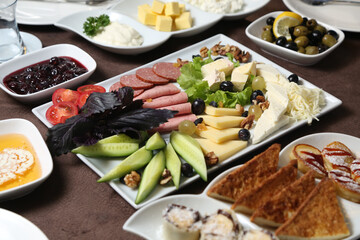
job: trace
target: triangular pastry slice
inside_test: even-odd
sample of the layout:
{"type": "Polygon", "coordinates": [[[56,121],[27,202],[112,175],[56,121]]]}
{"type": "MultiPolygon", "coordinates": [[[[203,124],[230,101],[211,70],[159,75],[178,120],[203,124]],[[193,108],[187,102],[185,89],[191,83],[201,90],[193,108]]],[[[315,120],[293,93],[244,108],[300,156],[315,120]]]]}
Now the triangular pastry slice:
{"type": "Polygon", "coordinates": [[[274,144],[266,150],[227,175],[208,190],[207,195],[214,198],[231,202],[234,202],[237,196],[243,192],[259,185],[267,178],[275,172],[276,172],[279,159],[279,153],[281,148],[280,144],[274,144]]]}
{"type": "Polygon", "coordinates": [[[281,239],[289,239],[294,240],[311,239],[311,240],[318,239],[325,240],[342,239],[351,234],[345,222],[344,217],[340,208],[333,183],[329,178],[324,178],[314,189],[292,217],[276,230],[275,234],[281,239]]]}
{"type": "Polygon", "coordinates": [[[274,227],[278,227],[291,217],[296,211],[315,187],[315,172],[311,170],[294,182],[288,186],[284,188],[276,195],[259,208],[255,210],[250,220],[255,223],[261,225],[266,225],[274,227]]]}
{"type": "Polygon", "coordinates": [[[261,184],[257,187],[249,190],[239,195],[232,207],[235,211],[244,213],[248,214],[252,214],[255,210],[266,203],[270,199],[278,193],[285,187],[289,185],[296,180],[297,176],[297,167],[296,169],[297,161],[295,160],[291,160],[288,165],[281,168],[275,173],[268,178],[261,184]]]}

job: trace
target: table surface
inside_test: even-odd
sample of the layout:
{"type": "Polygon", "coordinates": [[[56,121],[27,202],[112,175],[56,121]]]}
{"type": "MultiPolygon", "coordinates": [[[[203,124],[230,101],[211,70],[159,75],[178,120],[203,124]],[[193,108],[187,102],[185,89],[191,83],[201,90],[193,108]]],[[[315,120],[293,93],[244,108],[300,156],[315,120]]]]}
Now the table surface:
{"type": "MultiPolygon", "coordinates": [[[[280,0],[272,0],[266,7],[244,19],[232,21],[222,21],[205,32],[193,37],[179,38],[171,38],[161,46],[149,52],[136,56],[129,56],[114,54],[103,50],[93,45],[75,34],[61,30],[53,26],[31,26],[19,25],[20,30],[34,34],[42,41],[44,47],[56,44],[65,43],[74,44],[89,53],[96,60],[98,67],[87,83],[96,83],[127,71],[220,33],[224,34],[264,56],[274,62],[318,86],[343,101],[341,106],[320,118],[319,122],[315,121],[309,126],[304,126],[276,140],[283,146],[304,135],[321,132],[337,132],[360,137],[360,111],[359,107],[360,99],[360,83],[358,83],[360,74],[360,33],[345,32],[345,41],[333,52],[326,58],[314,66],[306,67],[296,65],[272,56],[262,51],[245,36],[245,29],[251,22],[267,13],[280,10],[288,10],[280,0]]],[[[48,180],[30,194],[18,199],[0,203],[0,207],[18,213],[35,224],[51,239],[140,239],[140,237],[124,231],[122,227],[125,221],[136,211],[106,183],[97,183],[98,176],[79,159],[73,153],[53,158],[54,168],[52,173],[48,180]]],[[[34,106],[22,104],[6,94],[4,91],[0,91],[0,120],[11,118],[23,118],[35,123],[45,140],[47,127],[34,116],[31,110],[34,106]]],[[[192,193],[200,193],[207,186],[205,182],[199,180],[180,190],[177,194],[192,193]]],[[[266,146],[209,175],[210,180],[226,169],[248,160],[254,155],[266,149],[266,146]]]]}

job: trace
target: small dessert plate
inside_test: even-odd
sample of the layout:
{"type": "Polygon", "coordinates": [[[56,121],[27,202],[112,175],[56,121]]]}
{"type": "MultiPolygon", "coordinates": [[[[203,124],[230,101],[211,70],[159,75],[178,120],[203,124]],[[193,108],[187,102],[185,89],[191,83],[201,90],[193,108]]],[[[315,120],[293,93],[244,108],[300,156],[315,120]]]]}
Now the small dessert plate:
{"type": "Polygon", "coordinates": [[[0,65],[0,88],[8,94],[18,100],[25,103],[37,103],[43,100],[50,98],[52,94],[56,89],[61,88],[71,88],[77,86],[83,82],[92,75],[96,68],[96,62],[91,56],[81,49],[74,45],[68,44],[60,44],[51,46],[23,55],[4,63],[0,65]],[[61,57],[65,56],[70,57],[76,60],[86,67],[88,71],[80,76],[76,77],[64,82],[40,91],[28,94],[19,94],[14,92],[6,87],[4,83],[3,79],[10,74],[16,71],[49,59],[55,56],[61,57]]]}
{"type": "Polygon", "coordinates": [[[38,39],[35,35],[25,32],[20,32],[22,38],[26,47],[26,50],[25,54],[27,54],[31,52],[33,52],[42,48],[42,43],[39,38],[38,39]]]}
{"type": "Polygon", "coordinates": [[[51,155],[40,133],[34,124],[27,120],[23,119],[9,119],[0,121],[0,135],[13,134],[20,134],[26,137],[30,142],[36,154],[40,164],[41,170],[41,176],[37,179],[31,182],[12,188],[0,192],[0,201],[11,200],[28,194],[36,188],[47,179],[50,175],[53,169],[53,163],[51,155]]]}
{"type": "Polygon", "coordinates": [[[277,45],[266,41],[261,39],[261,35],[263,27],[266,26],[266,19],[270,17],[276,18],[283,11],[278,11],[276,12],[272,12],[261,17],[253,22],[247,27],[245,31],[247,36],[255,43],[264,51],[272,55],[299,65],[309,66],[315,64],[327,56],[339,46],[343,42],[345,37],[344,33],[340,30],[327,24],[317,21],[328,30],[334,30],[339,36],[336,44],[325,51],[321,53],[313,55],[309,55],[297,52],[277,45]]]}

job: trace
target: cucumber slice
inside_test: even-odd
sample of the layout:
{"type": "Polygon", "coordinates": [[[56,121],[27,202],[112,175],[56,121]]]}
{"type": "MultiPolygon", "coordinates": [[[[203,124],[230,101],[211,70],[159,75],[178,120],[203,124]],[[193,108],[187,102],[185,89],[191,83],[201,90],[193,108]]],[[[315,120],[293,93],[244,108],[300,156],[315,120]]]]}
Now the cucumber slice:
{"type": "Polygon", "coordinates": [[[118,178],[122,177],[133,170],[137,170],[143,167],[147,164],[148,164],[152,157],[152,151],[146,150],[145,147],[140,148],[140,149],[133,153],[122,161],[122,162],[112,169],[110,171],[97,181],[98,182],[104,182],[112,180],[118,178]]]}
{"type": "Polygon", "coordinates": [[[173,131],[170,135],[170,141],[175,151],[187,162],[191,165],[204,181],[207,181],[207,169],[205,160],[204,155],[202,151],[198,142],[190,136],[176,131],[173,131]]]}
{"type": "Polygon", "coordinates": [[[132,143],[140,143],[140,141],[141,140],[132,138],[125,134],[118,134],[111,136],[100,140],[99,143],[132,143]]]}
{"type": "Polygon", "coordinates": [[[165,168],[165,155],[163,151],[159,151],[150,161],[150,162],[146,167],[141,178],[141,180],[137,195],[135,201],[136,205],[142,202],[152,191],[156,186],[158,183],[163,171],[165,168]]]}
{"type": "Polygon", "coordinates": [[[145,147],[146,147],[147,150],[155,150],[164,148],[166,146],[166,142],[164,140],[161,136],[159,132],[157,132],[151,136],[146,143],[145,147]]]}
{"type": "Polygon", "coordinates": [[[164,151],[165,155],[166,163],[166,168],[170,171],[174,184],[177,189],[179,188],[181,172],[181,162],[179,158],[171,144],[172,143],[168,143],[164,151]]]}
{"type": "Polygon", "coordinates": [[[81,154],[88,157],[117,157],[128,156],[133,153],[139,149],[139,144],[137,143],[98,143],[88,146],[81,146],[72,150],[72,152],[77,154],[81,154]]]}

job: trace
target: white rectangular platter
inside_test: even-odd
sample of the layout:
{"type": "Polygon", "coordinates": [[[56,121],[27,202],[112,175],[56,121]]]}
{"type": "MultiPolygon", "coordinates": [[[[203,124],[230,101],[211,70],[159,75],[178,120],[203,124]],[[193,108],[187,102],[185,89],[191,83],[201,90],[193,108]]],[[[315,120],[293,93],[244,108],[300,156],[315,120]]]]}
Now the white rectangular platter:
{"type": "MultiPolygon", "coordinates": [[[[267,63],[271,64],[286,76],[290,76],[291,72],[272,62],[243,45],[221,34],[219,34],[193,45],[137,68],[116,76],[104,81],[98,84],[108,89],[111,85],[119,80],[122,75],[134,74],[137,69],[152,66],[158,62],[176,62],[177,58],[180,58],[184,60],[191,60],[193,55],[198,54],[200,49],[205,46],[209,48],[220,42],[226,44],[238,46],[242,51],[248,51],[251,55],[253,61],[267,63]]],[[[177,190],[174,186],[159,186],[149,195],[145,201],[139,204],[134,203],[136,197],[137,191],[130,188],[118,181],[109,182],[112,188],[117,192],[132,206],[136,209],[177,190]]],[[[271,142],[272,142],[279,137],[307,123],[305,119],[304,121],[298,121],[287,125],[277,131],[258,144],[249,144],[249,146],[208,170],[209,173],[241,157],[246,154],[271,142]]],[[[119,159],[108,159],[90,158],[78,155],[80,159],[101,177],[119,163],[119,159]]],[[[341,100],[324,91],[324,95],[327,103],[325,107],[323,107],[318,117],[328,112],[341,105],[341,100]]],[[[53,126],[46,120],[45,115],[46,111],[53,103],[49,102],[35,108],[31,111],[49,128],[53,126]]],[[[182,178],[181,181],[180,187],[184,186],[200,178],[196,175],[190,178],[182,178]]],[[[301,79],[304,86],[311,88],[317,87],[305,80],[301,79]]]]}

